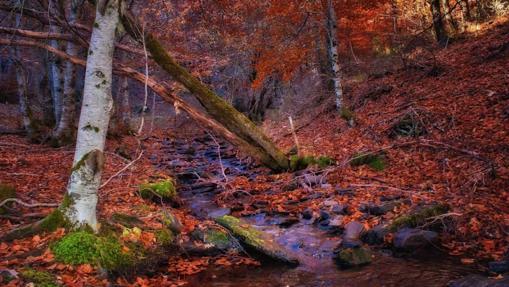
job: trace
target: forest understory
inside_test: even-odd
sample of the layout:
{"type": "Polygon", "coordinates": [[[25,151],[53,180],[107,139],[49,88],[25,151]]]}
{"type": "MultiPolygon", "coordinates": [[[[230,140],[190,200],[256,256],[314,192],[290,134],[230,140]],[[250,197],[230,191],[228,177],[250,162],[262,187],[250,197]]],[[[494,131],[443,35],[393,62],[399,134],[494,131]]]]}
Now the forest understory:
{"type": "MultiPolygon", "coordinates": [[[[274,172],[253,160],[210,130],[176,113],[143,136],[111,136],[106,141],[104,170],[98,196],[97,214],[102,232],[118,233],[121,263],[105,260],[101,250],[87,263],[65,259],[60,242],[69,236],[64,227],[12,240],[2,237],[15,229],[45,218],[64,201],[75,150],[74,146],[53,147],[32,142],[22,134],[0,134],[0,235],[0,282],[2,286],[164,286],[341,286],[415,286],[509,286],[509,65],[509,23],[505,17],[482,25],[478,32],[461,35],[439,50],[416,50],[411,60],[380,73],[345,73],[344,85],[346,109],[338,113],[330,100],[302,110],[293,119],[294,129],[285,121],[266,119],[261,128],[290,159],[290,171],[274,172]],[[130,253],[138,255],[132,262],[121,256],[130,253]]],[[[19,115],[12,112],[14,105],[0,103],[0,128],[10,131],[19,127],[19,115]]],[[[86,250],[87,241],[69,242],[86,250]]]]}

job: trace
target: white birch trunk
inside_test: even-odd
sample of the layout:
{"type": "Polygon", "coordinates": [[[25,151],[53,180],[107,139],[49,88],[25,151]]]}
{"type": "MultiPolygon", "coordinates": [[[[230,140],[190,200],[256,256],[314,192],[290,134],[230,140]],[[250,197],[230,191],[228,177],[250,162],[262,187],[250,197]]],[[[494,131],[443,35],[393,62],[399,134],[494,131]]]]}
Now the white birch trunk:
{"type": "Polygon", "coordinates": [[[96,209],[98,198],[97,193],[99,189],[104,160],[103,152],[113,103],[111,92],[112,76],[112,67],[116,27],[119,22],[119,0],[102,0],[97,3],[96,16],[88,53],[83,100],[78,128],[77,142],[72,171],[67,188],[70,204],[65,210],[66,216],[74,227],[88,226],[97,231],[98,227],[96,215],[96,209]]]}
{"type": "MultiPolygon", "coordinates": [[[[63,98],[61,108],[61,115],[55,129],[54,138],[62,144],[69,143],[72,139],[73,123],[75,118],[76,112],[75,104],[76,100],[76,89],[75,85],[76,81],[76,66],[69,61],[65,62],[63,78],[63,98]]],[[[73,0],[71,3],[70,12],[68,17],[68,21],[72,26],[79,18],[79,12],[84,0],[73,0]]],[[[71,56],[76,56],[78,52],[78,47],[73,42],[69,41],[66,48],[67,53],[71,56]]]]}
{"type": "Polygon", "coordinates": [[[332,75],[332,79],[334,88],[335,100],[337,111],[341,110],[342,106],[342,99],[343,97],[342,82],[339,61],[338,45],[337,30],[337,21],[336,14],[334,9],[333,0],[327,0],[326,15],[327,47],[329,58],[332,75]]]}

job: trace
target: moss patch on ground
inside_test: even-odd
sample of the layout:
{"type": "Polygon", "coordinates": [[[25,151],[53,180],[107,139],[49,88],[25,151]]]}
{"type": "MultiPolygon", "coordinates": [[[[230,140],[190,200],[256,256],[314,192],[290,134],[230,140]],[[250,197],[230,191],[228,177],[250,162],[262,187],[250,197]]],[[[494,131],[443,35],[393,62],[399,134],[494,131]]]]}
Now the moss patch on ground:
{"type": "Polygon", "coordinates": [[[36,287],[56,287],[60,286],[60,285],[56,283],[56,279],[51,273],[42,271],[39,271],[29,268],[23,270],[19,273],[22,278],[26,281],[33,283],[36,287]]]}
{"type": "Polygon", "coordinates": [[[385,169],[386,165],[385,159],[383,154],[363,153],[356,153],[352,158],[350,162],[350,165],[354,167],[365,165],[367,165],[371,168],[376,171],[382,171],[385,169]]]}
{"type": "Polygon", "coordinates": [[[310,166],[317,166],[321,168],[324,168],[334,164],[335,162],[333,159],[327,156],[321,156],[317,157],[311,156],[302,156],[294,155],[290,157],[290,170],[295,171],[302,170],[307,168],[310,166]]]}
{"type": "Polygon", "coordinates": [[[139,187],[139,192],[142,198],[146,199],[150,199],[159,198],[163,200],[170,200],[177,196],[177,192],[174,183],[172,179],[162,180],[157,182],[141,184],[139,187]]]}
{"type": "Polygon", "coordinates": [[[94,234],[84,231],[76,231],[68,234],[51,247],[56,259],[56,260],[67,264],[77,265],[86,263],[99,266],[109,271],[118,271],[134,265],[135,257],[132,253],[124,252],[124,248],[117,238],[112,236],[106,237],[100,237],[94,234]]]}
{"type": "Polygon", "coordinates": [[[448,205],[438,204],[434,205],[422,208],[410,214],[401,216],[393,220],[393,221],[389,227],[389,230],[394,232],[401,228],[406,227],[417,227],[427,223],[427,219],[447,213],[449,209],[448,205]]]}

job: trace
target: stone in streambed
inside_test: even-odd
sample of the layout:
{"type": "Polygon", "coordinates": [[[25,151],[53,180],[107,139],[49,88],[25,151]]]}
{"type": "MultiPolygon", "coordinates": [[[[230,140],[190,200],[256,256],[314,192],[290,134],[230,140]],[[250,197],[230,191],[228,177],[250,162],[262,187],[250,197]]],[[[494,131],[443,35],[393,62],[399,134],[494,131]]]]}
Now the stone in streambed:
{"type": "Polygon", "coordinates": [[[364,233],[362,237],[363,242],[364,242],[371,245],[380,244],[384,243],[384,239],[385,237],[389,232],[387,226],[383,225],[378,225],[364,233]]]}
{"type": "Polygon", "coordinates": [[[342,268],[347,268],[358,267],[370,264],[372,260],[372,253],[370,249],[366,247],[359,246],[354,248],[342,248],[336,251],[335,252],[334,261],[342,268]]]}
{"type": "Polygon", "coordinates": [[[286,252],[283,247],[278,244],[273,236],[256,229],[252,226],[243,220],[232,216],[226,215],[215,219],[216,222],[230,231],[248,251],[253,251],[271,259],[290,265],[295,266],[300,263],[297,259],[286,252]]]}
{"type": "Polygon", "coordinates": [[[436,232],[424,230],[408,228],[404,228],[395,233],[394,238],[394,247],[401,250],[410,251],[430,246],[438,242],[438,235],[436,232]]]}
{"type": "Polygon", "coordinates": [[[446,286],[451,287],[505,287],[509,286],[509,278],[495,279],[488,278],[478,275],[468,275],[468,276],[455,280],[451,282],[446,286]]]}
{"type": "Polygon", "coordinates": [[[365,232],[365,230],[364,226],[360,223],[356,221],[353,221],[348,223],[345,227],[345,229],[342,243],[343,247],[348,248],[357,247],[361,246],[361,242],[360,239],[361,235],[365,232]]]}
{"type": "Polygon", "coordinates": [[[491,272],[500,274],[509,272],[509,260],[505,260],[503,261],[497,261],[489,262],[488,265],[489,271],[491,272]]]}

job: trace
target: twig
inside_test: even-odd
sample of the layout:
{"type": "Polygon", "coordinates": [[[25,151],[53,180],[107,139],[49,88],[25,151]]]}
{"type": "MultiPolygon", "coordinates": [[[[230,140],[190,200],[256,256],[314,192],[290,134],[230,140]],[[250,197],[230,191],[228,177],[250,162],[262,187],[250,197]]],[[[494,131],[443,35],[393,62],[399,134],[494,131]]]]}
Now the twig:
{"type": "Polygon", "coordinates": [[[144,153],[143,149],[138,156],[137,158],[130,162],[126,165],[120,170],[112,176],[105,182],[99,187],[102,188],[106,186],[111,180],[119,175],[126,170],[142,157],[142,156],[144,153]]]}
{"type": "Polygon", "coordinates": [[[297,155],[299,156],[301,155],[301,151],[300,146],[298,139],[293,122],[293,120],[291,116],[288,117],[289,120],[291,132],[293,136],[294,140],[297,150],[297,155]]]}
{"type": "Polygon", "coordinates": [[[27,203],[20,200],[16,198],[7,198],[0,203],[0,207],[10,202],[15,202],[29,208],[36,207],[56,207],[60,204],[50,203],[27,203]]]}

